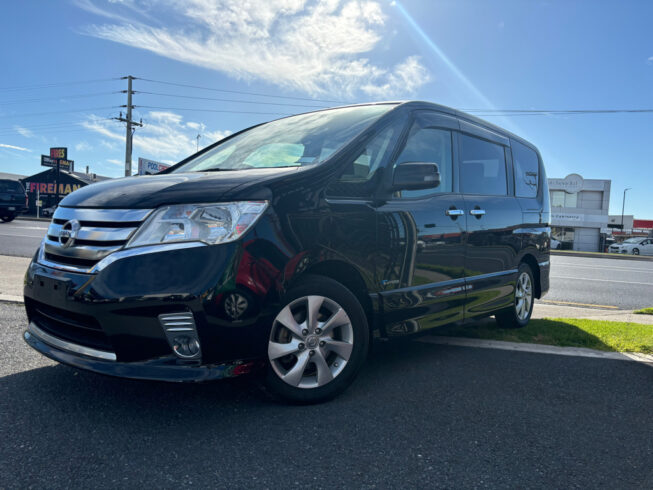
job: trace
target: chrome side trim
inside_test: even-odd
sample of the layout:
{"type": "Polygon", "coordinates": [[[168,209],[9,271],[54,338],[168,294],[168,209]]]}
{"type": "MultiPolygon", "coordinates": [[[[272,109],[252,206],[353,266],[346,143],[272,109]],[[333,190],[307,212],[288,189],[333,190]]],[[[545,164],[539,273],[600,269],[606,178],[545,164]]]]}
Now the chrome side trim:
{"type": "Polygon", "coordinates": [[[102,259],[87,272],[92,273],[97,273],[104,269],[114,262],[126,258],[141,255],[183,249],[208,246],[205,242],[178,242],[177,243],[161,244],[124,249],[111,254],[102,259]]]}
{"type": "Polygon", "coordinates": [[[538,263],[538,266],[542,267],[546,267],[550,265],[550,261],[546,260],[548,261],[545,261],[538,263]]]}
{"type": "Polygon", "coordinates": [[[74,353],[107,361],[117,361],[116,353],[105,351],[99,350],[77,344],[75,344],[53,336],[42,330],[34,323],[30,322],[28,326],[28,332],[35,337],[43,342],[59,349],[74,353]]]}
{"type": "Polygon", "coordinates": [[[60,206],[54,212],[53,219],[67,220],[74,219],[81,221],[114,222],[141,222],[154,210],[150,209],[100,209],[78,208],[68,208],[60,206]]]}
{"type": "Polygon", "coordinates": [[[493,278],[495,277],[499,277],[504,275],[515,274],[518,272],[518,269],[512,269],[510,270],[506,270],[497,272],[466,277],[466,281],[474,281],[493,278]]]}

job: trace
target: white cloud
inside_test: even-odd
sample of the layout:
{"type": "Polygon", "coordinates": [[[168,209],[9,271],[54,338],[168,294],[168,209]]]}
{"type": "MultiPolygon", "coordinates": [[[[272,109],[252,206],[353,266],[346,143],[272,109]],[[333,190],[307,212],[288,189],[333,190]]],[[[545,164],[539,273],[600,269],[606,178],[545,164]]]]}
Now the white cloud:
{"type": "Polygon", "coordinates": [[[263,2],[254,0],[189,0],[182,2],[167,0],[136,0],[119,14],[112,10],[100,9],[89,0],[81,0],[77,3],[87,10],[110,19],[109,23],[87,27],[86,33],[96,37],[147,50],[164,57],[226,73],[234,78],[248,80],[260,79],[279,86],[312,94],[336,93],[350,96],[361,91],[365,94],[388,98],[412,93],[429,80],[429,73],[414,55],[396,63],[393,69],[372,63],[368,57],[389,33],[385,31],[387,19],[379,2],[371,0],[268,0],[263,2]],[[182,20],[183,24],[173,27],[154,21],[143,23],[129,16],[134,9],[159,19],[164,15],[182,20]],[[407,63],[413,70],[407,74],[400,71],[407,63]]]}
{"type": "Polygon", "coordinates": [[[20,126],[15,125],[14,128],[19,134],[25,137],[29,138],[34,137],[34,133],[30,130],[21,126],[20,126]]]}
{"type": "Polygon", "coordinates": [[[111,164],[119,166],[124,166],[126,162],[115,159],[107,159],[106,161],[111,164]]]}
{"type": "Polygon", "coordinates": [[[93,146],[88,143],[85,141],[81,141],[75,145],[75,150],[78,151],[88,151],[93,149],[93,146]]]}
{"type": "MultiPolygon", "coordinates": [[[[139,156],[152,159],[161,158],[176,161],[195,152],[197,143],[196,137],[198,132],[193,126],[201,129],[200,148],[212,143],[232,133],[228,131],[208,131],[202,123],[185,122],[182,115],[167,111],[152,111],[143,116],[144,127],[136,129],[133,139],[133,160],[136,161],[139,156]]],[[[101,144],[108,147],[114,144],[124,146],[125,138],[123,127],[112,121],[96,116],[92,116],[83,122],[82,126],[105,137],[101,144]]]]}
{"type": "Polygon", "coordinates": [[[101,140],[100,141],[100,145],[111,150],[113,150],[117,149],[118,145],[114,142],[108,141],[103,139],[101,140]]]}
{"type": "Polygon", "coordinates": [[[653,56],[652,56],[647,59],[647,63],[649,63],[649,64],[653,63],[653,56]]]}
{"type": "Polygon", "coordinates": [[[32,150],[22,147],[18,146],[1,143],[0,144],[0,148],[4,148],[21,151],[27,152],[31,152],[32,150]]]}

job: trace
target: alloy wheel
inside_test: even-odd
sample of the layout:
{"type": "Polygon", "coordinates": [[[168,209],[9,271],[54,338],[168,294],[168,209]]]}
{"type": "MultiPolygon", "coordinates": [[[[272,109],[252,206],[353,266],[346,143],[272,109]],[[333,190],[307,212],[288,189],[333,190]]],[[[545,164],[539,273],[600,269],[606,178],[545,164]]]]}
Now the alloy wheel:
{"type": "Polygon", "coordinates": [[[530,275],[526,272],[522,272],[518,279],[515,292],[515,305],[517,318],[522,321],[527,319],[530,313],[533,299],[532,283],[530,275]]]}
{"type": "Polygon", "coordinates": [[[296,299],[283,308],[274,320],[268,346],[268,356],[272,368],[279,378],[291,386],[301,388],[315,388],[323,386],[335,379],[344,369],[350,359],[353,348],[354,333],[350,318],[342,307],[331,299],[316,294],[296,299]]]}

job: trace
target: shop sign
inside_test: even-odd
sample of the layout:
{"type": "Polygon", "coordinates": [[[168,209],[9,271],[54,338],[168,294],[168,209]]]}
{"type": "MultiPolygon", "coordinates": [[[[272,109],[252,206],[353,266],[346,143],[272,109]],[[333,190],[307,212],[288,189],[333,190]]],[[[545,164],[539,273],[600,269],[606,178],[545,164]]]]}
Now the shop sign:
{"type": "Polygon", "coordinates": [[[549,179],[549,185],[550,189],[555,190],[563,190],[568,193],[573,194],[578,192],[583,189],[583,179],[581,175],[575,174],[571,174],[563,179],[549,179]]]}
{"type": "MultiPolygon", "coordinates": [[[[25,182],[25,186],[28,193],[36,193],[37,191],[42,195],[54,195],[56,187],[55,188],[55,183],[31,182],[25,182]]],[[[82,186],[78,184],[69,184],[59,183],[58,187],[60,195],[66,195],[80,188],[82,186]]]]}
{"type": "Polygon", "coordinates": [[[156,174],[170,167],[171,165],[142,158],[139,157],[138,162],[138,175],[147,175],[156,174]]]}

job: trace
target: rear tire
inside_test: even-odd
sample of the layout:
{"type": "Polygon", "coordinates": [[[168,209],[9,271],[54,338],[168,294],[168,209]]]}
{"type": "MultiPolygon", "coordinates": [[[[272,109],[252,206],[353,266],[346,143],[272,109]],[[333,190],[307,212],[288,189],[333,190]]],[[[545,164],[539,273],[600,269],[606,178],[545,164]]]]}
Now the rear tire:
{"type": "Polygon", "coordinates": [[[514,303],[511,308],[498,313],[494,316],[500,328],[512,329],[525,327],[528,323],[531,317],[534,303],[534,279],[532,271],[529,265],[522,263],[518,270],[517,280],[514,293],[514,303]]]}
{"type": "Polygon", "coordinates": [[[349,290],[336,281],[322,276],[307,275],[287,292],[271,328],[268,352],[266,387],[275,396],[287,402],[305,404],[320,403],[333,398],[343,392],[352,382],[362,367],[369,349],[369,329],[365,313],[359,301],[349,290]]]}
{"type": "Polygon", "coordinates": [[[10,222],[14,220],[16,216],[15,214],[7,214],[9,215],[5,215],[0,218],[3,222],[10,222]]]}

